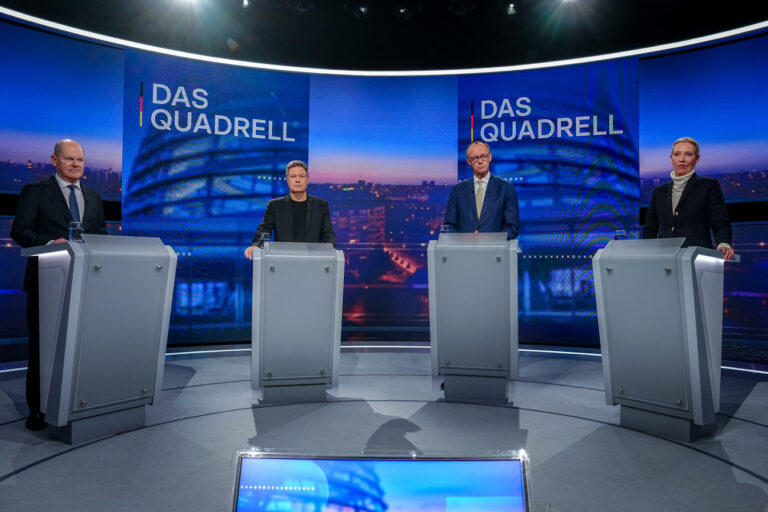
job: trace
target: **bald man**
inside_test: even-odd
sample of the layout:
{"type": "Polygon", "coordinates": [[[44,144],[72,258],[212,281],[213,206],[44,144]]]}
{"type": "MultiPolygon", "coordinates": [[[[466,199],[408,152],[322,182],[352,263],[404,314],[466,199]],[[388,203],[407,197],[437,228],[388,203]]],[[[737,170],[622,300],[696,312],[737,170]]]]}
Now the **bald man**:
{"type": "MultiPolygon", "coordinates": [[[[56,170],[55,174],[49,178],[23,187],[19,199],[11,231],[12,239],[23,248],[67,242],[70,221],[80,221],[83,225],[83,232],[93,234],[107,234],[102,201],[98,193],[83,185],[81,181],[84,171],[85,158],[82,146],[73,140],[65,139],[56,143],[50,159],[56,170]]],[[[23,288],[27,294],[27,324],[29,336],[29,349],[26,388],[26,398],[30,413],[25,426],[31,430],[45,429],[44,416],[41,412],[40,395],[39,332],[38,303],[38,273],[37,258],[28,258],[23,288]]]]}

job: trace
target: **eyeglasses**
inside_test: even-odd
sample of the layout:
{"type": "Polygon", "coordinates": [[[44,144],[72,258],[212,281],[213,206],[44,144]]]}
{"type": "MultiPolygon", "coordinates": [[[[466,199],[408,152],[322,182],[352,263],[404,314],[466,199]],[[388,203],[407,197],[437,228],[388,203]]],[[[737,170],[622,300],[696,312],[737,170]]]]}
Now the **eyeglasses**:
{"type": "Polygon", "coordinates": [[[476,163],[480,161],[484,161],[489,160],[491,155],[486,153],[487,154],[476,155],[478,156],[468,157],[467,160],[471,163],[476,163]]]}

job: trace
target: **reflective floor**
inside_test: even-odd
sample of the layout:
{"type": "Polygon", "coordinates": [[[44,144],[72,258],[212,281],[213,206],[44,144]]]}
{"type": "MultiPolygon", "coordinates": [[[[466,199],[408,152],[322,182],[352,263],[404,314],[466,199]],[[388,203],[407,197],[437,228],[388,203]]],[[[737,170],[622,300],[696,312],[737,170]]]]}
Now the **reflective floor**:
{"type": "Polygon", "coordinates": [[[170,357],[165,368],[164,390],[154,405],[147,408],[147,427],[73,447],[24,428],[24,372],[0,373],[0,510],[27,511],[228,510],[231,506],[235,450],[251,446],[302,452],[418,451],[425,454],[476,453],[524,448],[530,454],[531,499],[534,511],[768,511],[768,375],[723,370],[721,411],[715,436],[689,444],[671,441],[619,427],[617,407],[605,405],[600,359],[592,356],[555,356],[526,352],[520,357],[520,380],[509,383],[510,404],[492,406],[441,402],[440,379],[431,377],[429,353],[425,350],[405,351],[346,351],[342,353],[339,386],[330,389],[328,402],[291,405],[252,406],[259,394],[250,390],[250,359],[248,351],[214,353],[205,357],[185,355],[170,357]]]}

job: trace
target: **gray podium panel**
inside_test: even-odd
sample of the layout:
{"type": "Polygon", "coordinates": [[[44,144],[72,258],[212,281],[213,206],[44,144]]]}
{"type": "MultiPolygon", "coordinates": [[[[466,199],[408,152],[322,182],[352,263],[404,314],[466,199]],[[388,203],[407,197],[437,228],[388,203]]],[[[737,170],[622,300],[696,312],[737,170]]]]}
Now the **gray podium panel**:
{"type": "Polygon", "coordinates": [[[517,240],[507,241],[505,233],[441,233],[439,240],[430,242],[428,249],[431,347],[433,375],[445,375],[445,398],[466,401],[506,402],[506,380],[518,376],[517,303],[517,240]]]}
{"type": "Polygon", "coordinates": [[[155,391],[160,391],[176,264],[176,254],[159,239],[85,234],[83,243],[55,244],[22,250],[22,256],[38,256],[40,291],[41,404],[53,436],[72,442],[79,442],[117,432],[143,426],[143,406],[154,401],[155,391]]]}
{"type": "Polygon", "coordinates": [[[719,405],[722,322],[723,260],[720,252],[698,247],[681,248],[684,239],[613,240],[593,257],[593,267],[607,404],[622,405],[621,424],[661,435],[687,441],[711,431],[719,405]]]}
{"type": "Polygon", "coordinates": [[[253,305],[252,318],[252,388],[261,387],[264,402],[295,402],[325,400],[325,386],[337,383],[340,340],[344,266],[343,252],[334,250],[331,244],[279,243],[266,243],[264,249],[254,251],[253,305]]]}

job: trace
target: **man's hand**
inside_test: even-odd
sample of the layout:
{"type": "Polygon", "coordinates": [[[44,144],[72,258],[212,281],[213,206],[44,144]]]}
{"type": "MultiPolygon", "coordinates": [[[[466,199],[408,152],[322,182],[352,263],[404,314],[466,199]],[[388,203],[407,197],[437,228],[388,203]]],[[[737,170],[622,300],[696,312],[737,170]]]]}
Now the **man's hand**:
{"type": "Polygon", "coordinates": [[[244,252],[245,257],[248,259],[253,259],[253,253],[254,249],[258,250],[260,248],[257,246],[249,246],[244,252]]]}
{"type": "Polygon", "coordinates": [[[734,249],[731,247],[719,247],[721,248],[716,249],[722,253],[723,253],[725,262],[731,259],[732,259],[735,253],[734,249]]]}
{"type": "Polygon", "coordinates": [[[51,244],[55,244],[66,243],[70,241],[68,240],[63,238],[59,238],[50,242],[51,244]]]}

